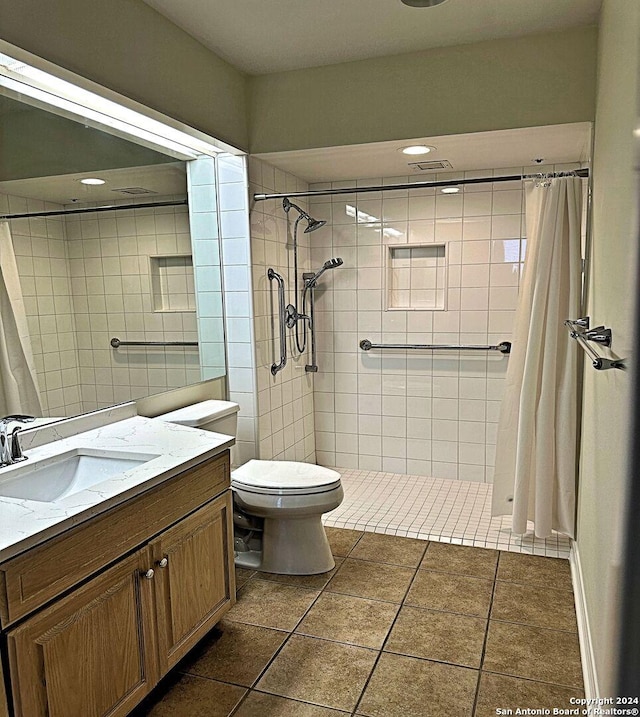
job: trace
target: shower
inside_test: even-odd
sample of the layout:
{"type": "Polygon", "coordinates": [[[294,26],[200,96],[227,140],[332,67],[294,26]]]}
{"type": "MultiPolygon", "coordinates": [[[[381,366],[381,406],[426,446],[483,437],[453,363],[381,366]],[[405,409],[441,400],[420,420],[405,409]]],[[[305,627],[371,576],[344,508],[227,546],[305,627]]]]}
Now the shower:
{"type": "Polygon", "coordinates": [[[295,347],[301,355],[307,348],[307,329],[311,338],[311,363],[304,366],[306,372],[317,372],[314,318],[314,291],[321,276],[327,271],[343,265],[343,260],[338,257],[327,260],[317,272],[305,272],[302,276],[304,285],[299,304],[302,311],[298,311],[298,253],[297,232],[299,222],[304,219],[308,224],[303,233],[310,233],[324,226],[327,221],[315,219],[300,207],[285,197],[283,201],[283,209],[287,215],[293,207],[298,213],[293,229],[294,271],[294,302],[284,306],[284,282],[281,276],[272,269],[268,271],[269,281],[277,279],[279,292],[280,355],[280,362],[272,364],[271,371],[273,376],[286,365],[286,342],[284,338],[285,328],[294,329],[295,337],[295,347]],[[309,312],[307,315],[307,296],[309,300],[309,312]]]}

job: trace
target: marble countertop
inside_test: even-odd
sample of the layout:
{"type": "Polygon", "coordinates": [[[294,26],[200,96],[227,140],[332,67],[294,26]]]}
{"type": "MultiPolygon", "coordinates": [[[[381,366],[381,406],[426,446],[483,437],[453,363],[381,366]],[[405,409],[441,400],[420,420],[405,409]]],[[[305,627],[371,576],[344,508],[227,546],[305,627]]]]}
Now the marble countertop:
{"type": "Polygon", "coordinates": [[[122,451],[158,456],[133,468],[71,495],[49,502],[11,498],[0,495],[0,561],[4,561],[109,509],[195,465],[220,453],[234,444],[234,437],[173,424],[159,420],[135,416],[24,451],[29,461],[0,469],[0,485],[28,464],[79,448],[122,451]]]}

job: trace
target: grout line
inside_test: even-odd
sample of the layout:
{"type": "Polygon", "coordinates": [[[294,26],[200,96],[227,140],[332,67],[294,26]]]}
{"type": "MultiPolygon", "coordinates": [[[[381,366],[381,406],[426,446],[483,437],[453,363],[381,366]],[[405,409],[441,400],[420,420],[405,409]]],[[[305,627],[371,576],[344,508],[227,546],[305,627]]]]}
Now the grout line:
{"type": "MultiPolygon", "coordinates": [[[[386,636],[379,651],[376,659],[369,675],[363,687],[352,714],[353,716],[357,713],[363,697],[369,685],[373,675],[383,654],[384,648],[393,630],[404,605],[409,592],[413,584],[418,573],[418,568],[416,568],[413,576],[405,592],[395,617],[391,624],[386,636]]],[[[425,546],[425,553],[428,546],[425,546]]]]}
{"type": "Polygon", "coordinates": [[[480,684],[486,651],[493,607],[500,557],[499,555],[496,563],[494,575],[492,593],[487,616],[487,623],[480,659],[480,663],[478,671],[478,677],[472,711],[472,716],[475,717],[480,688],[480,684]]]}

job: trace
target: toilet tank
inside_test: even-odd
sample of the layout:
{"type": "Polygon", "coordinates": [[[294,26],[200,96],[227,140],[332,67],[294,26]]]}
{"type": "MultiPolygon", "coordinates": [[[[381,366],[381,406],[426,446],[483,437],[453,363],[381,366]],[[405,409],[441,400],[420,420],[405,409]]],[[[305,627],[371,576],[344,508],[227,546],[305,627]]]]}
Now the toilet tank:
{"type": "Polygon", "coordinates": [[[236,437],[237,431],[237,416],[239,409],[239,405],[233,402],[218,400],[208,400],[184,407],[157,417],[158,419],[169,422],[224,434],[236,437]]]}

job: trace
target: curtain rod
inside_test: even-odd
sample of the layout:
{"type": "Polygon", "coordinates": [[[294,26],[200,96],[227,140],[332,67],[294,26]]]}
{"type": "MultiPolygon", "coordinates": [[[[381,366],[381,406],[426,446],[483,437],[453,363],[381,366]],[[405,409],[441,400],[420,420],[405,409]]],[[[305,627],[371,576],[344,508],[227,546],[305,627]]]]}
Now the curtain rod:
{"type": "Polygon", "coordinates": [[[62,215],[73,214],[81,214],[93,212],[120,211],[120,210],[170,206],[180,206],[188,204],[188,200],[180,200],[161,202],[153,202],[133,204],[93,207],[64,210],[54,210],[48,211],[6,215],[0,215],[0,220],[5,220],[29,218],[43,218],[62,215]]]}
{"type": "Polygon", "coordinates": [[[521,181],[525,179],[551,178],[574,175],[580,177],[589,177],[589,168],[583,168],[568,172],[554,173],[545,173],[526,175],[518,175],[452,180],[429,182],[418,182],[399,184],[317,190],[302,192],[295,192],[272,194],[253,194],[254,201],[261,201],[269,199],[276,199],[321,196],[344,194],[364,193],[376,191],[385,191],[452,186],[515,181],[521,181]]]}

